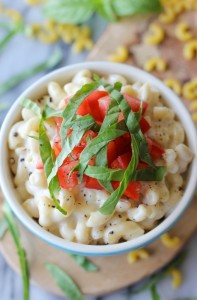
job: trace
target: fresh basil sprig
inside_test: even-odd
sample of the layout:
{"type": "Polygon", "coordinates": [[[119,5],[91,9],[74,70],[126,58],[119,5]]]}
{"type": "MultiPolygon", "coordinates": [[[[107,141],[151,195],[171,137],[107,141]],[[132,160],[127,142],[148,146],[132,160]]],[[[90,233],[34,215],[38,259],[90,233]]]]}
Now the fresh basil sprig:
{"type": "Polygon", "coordinates": [[[117,21],[120,17],[127,16],[137,14],[156,12],[161,11],[161,4],[159,0],[150,0],[152,1],[144,0],[73,0],[49,0],[44,4],[43,9],[44,15],[48,18],[52,19],[60,23],[72,23],[77,24],[82,23],[86,21],[91,17],[94,12],[96,12],[107,20],[110,21],[117,21]]]}
{"type": "Polygon", "coordinates": [[[1,222],[0,220],[0,240],[3,238],[6,232],[9,228],[8,224],[5,218],[2,218],[1,222]]]}
{"type": "Polygon", "coordinates": [[[42,115],[42,116],[44,120],[52,117],[62,117],[62,110],[56,110],[51,107],[47,105],[46,105],[43,110],[42,115]]]}
{"type": "Polygon", "coordinates": [[[75,261],[75,262],[85,270],[88,272],[97,272],[99,270],[98,266],[97,266],[87,258],[87,257],[75,254],[70,254],[70,255],[75,261]]]}
{"type": "Polygon", "coordinates": [[[29,269],[25,251],[22,246],[20,238],[20,235],[12,213],[8,205],[5,203],[3,206],[3,215],[6,221],[10,232],[12,236],[16,246],[19,258],[21,271],[22,275],[23,283],[23,300],[28,300],[29,298],[29,269]]]}
{"type": "Polygon", "coordinates": [[[16,86],[24,80],[36,74],[44,71],[53,68],[60,63],[63,57],[63,54],[60,49],[56,49],[52,55],[45,61],[39,64],[20,73],[15,75],[7,80],[0,84],[0,95],[4,94],[5,93],[16,86]]]}
{"type": "Polygon", "coordinates": [[[84,300],[84,298],[79,288],[70,276],[62,269],[56,265],[51,263],[47,263],[46,266],[47,269],[50,273],[56,283],[62,291],[67,298],[68,296],[70,300],[84,300]]]}

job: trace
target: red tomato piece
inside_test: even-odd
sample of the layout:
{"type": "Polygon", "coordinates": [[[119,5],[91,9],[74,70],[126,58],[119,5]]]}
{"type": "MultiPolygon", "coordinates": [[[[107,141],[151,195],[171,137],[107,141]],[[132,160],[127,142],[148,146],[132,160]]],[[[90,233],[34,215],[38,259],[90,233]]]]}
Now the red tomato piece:
{"type": "MultiPolygon", "coordinates": [[[[131,96],[127,94],[123,94],[124,98],[126,99],[130,106],[133,112],[138,112],[140,108],[141,101],[135,97],[133,96],[131,96]]],[[[148,103],[144,101],[142,103],[142,113],[144,113],[148,105],[148,103]]]]}
{"type": "Polygon", "coordinates": [[[108,92],[104,91],[94,90],[90,95],[86,97],[79,107],[76,113],[83,116],[87,114],[91,114],[96,121],[102,122],[103,119],[100,112],[99,101],[99,99],[108,95],[108,92]]]}
{"type": "Polygon", "coordinates": [[[40,160],[38,161],[37,161],[36,165],[36,169],[41,170],[45,169],[44,168],[44,166],[41,160],[40,160]]]}
{"type": "Polygon", "coordinates": [[[162,146],[152,139],[148,137],[146,137],[146,138],[148,145],[149,150],[152,160],[156,160],[162,157],[162,156],[165,152],[165,151],[162,147],[162,146]]]}
{"type": "Polygon", "coordinates": [[[92,189],[102,190],[103,188],[99,183],[97,180],[97,179],[86,176],[85,181],[84,183],[85,187],[92,189]]]}
{"type": "Polygon", "coordinates": [[[100,112],[102,119],[103,121],[105,117],[109,107],[110,102],[110,98],[109,95],[104,97],[103,97],[98,100],[100,112]]]}
{"type": "Polygon", "coordinates": [[[138,170],[146,168],[150,168],[150,166],[146,163],[141,161],[138,163],[137,170],[138,170]]]}
{"type": "Polygon", "coordinates": [[[111,164],[111,168],[118,169],[126,169],[131,159],[131,152],[126,152],[128,153],[122,154],[123,155],[117,157],[111,164]]]}
{"type": "Polygon", "coordinates": [[[140,127],[143,133],[146,133],[150,128],[151,127],[147,120],[142,116],[142,117],[139,123],[140,125],[140,127]]]}
{"type": "Polygon", "coordinates": [[[109,143],[107,147],[107,152],[108,166],[111,166],[111,164],[117,157],[116,147],[116,143],[113,141],[109,142],[109,143]]]}
{"type": "Polygon", "coordinates": [[[78,171],[73,171],[75,172],[70,173],[73,168],[78,164],[78,161],[71,161],[69,162],[64,164],[59,168],[57,173],[60,185],[63,189],[65,189],[72,188],[78,184],[78,171]]]}
{"type": "MultiPolygon", "coordinates": [[[[138,181],[134,181],[136,182],[130,182],[127,187],[127,188],[124,193],[124,195],[132,200],[137,200],[135,201],[139,200],[139,198],[141,187],[141,183],[138,181]]],[[[112,184],[113,188],[116,189],[117,189],[120,183],[121,182],[113,181],[112,184]]]]}
{"type": "Polygon", "coordinates": [[[60,128],[62,123],[63,119],[62,117],[53,117],[54,119],[54,121],[57,127],[60,128]]]}
{"type": "Polygon", "coordinates": [[[116,145],[116,152],[118,156],[130,151],[131,153],[131,138],[130,133],[127,133],[115,139],[114,141],[116,145]]]}
{"type": "Polygon", "coordinates": [[[60,136],[57,135],[57,137],[56,135],[53,141],[53,149],[55,153],[56,158],[57,157],[61,151],[62,149],[61,144],[61,140],[60,136]]]}
{"type": "Polygon", "coordinates": [[[99,135],[91,130],[87,130],[83,137],[82,138],[80,142],[80,146],[84,146],[83,147],[87,146],[87,143],[88,139],[92,139],[96,137],[97,135],[99,135]]]}

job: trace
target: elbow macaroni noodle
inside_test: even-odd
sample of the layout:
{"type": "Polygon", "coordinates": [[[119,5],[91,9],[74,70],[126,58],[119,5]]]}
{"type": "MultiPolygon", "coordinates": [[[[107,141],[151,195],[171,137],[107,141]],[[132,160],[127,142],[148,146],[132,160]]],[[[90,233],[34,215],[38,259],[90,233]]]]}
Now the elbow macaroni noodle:
{"type": "MultiPolygon", "coordinates": [[[[8,141],[10,152],[10,167],[14,177],[14,183],[22,205],[31,218],[35,218],[42,227],[56,235],[70,241],[87,244],[112,244],[133,239],[143,234],[157,225],[159,221],[170,213],[181,197],[184,187],[182,173],[184,173],[192,159],[192,154],[189,148],[185,144],[185,134],[182,126],[171,109],[164,105],[158,91],[146,84],[137,83],[131,84],[122,75],[112,74],[102,78],[111,84],[119,81],[123,84],[122,93],[127,93],[148,102],[149,104],[144,116],[152,126],[148,134],[165,148],[165,153],[158,163],[167,167],[167,173],[161,182],[142,182],[141,196],[139,203],[123,196],[112,215],[103,215],[98,210],[108,197],[108,192],[85,188],[82,184],[70,189],[60,189],[57,196],[61,206],[67,211],[67,215],[61,214],[55,207],[48,190],[46,177],[43,170],[36,169],[36,165],[41,159],[39,152],[38,141],[29,136],[38,136],[39,118],[26,108],[22,108],[22,120],[13,125],[10,131],[8,141]]],[[[92,81],[92,73],[88,70],[82,70],[75,75],[71,82],[67,82],[62,88],[57,82],[49,82],[48,87],[48,95],[37,100],[37,104],[41,107],[47,104],[56,109],[63,108],[66,101],[78,91],[81,86],[92,81]]],[[[45,120],[45,126],[50,140],[57,134],[55,124],[50,120],[45,120]]],[[[170,247],[178,242],[162,236],[163,243],[170,247]]],[[[140,252],[133,258],[129,258],[133,261],[139,258],[145,258],[149,254],[140,252]]]]}

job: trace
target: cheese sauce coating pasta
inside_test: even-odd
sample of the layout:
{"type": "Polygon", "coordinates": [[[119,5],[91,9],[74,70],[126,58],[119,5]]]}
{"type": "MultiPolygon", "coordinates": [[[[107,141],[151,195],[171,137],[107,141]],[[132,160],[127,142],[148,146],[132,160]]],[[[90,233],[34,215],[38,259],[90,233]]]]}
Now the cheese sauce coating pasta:
{"type": "MultiPolygon", "coordinates": [[[[38,141],[33,137],[38,137],[39,118],[26,108],[22,109],[21,120],[12,126],[8,139],[10,167],[14,177],[14,185],[21,200],[21,204],[28,214],[33,218],[44,228],[48,231],[67,240],[79,243],[90,244],[113,244],[134,239],[155,227],[161,219],[167,216],[181,199],[184,189],[184,176],[193,155],[186,143],[186,139],[184,129],[176,117],[174,111],[165,105],[159,92],[146,83],[130,83],[123,76],[116,74],[104,76],[105,81],[113,85],[117,81],[123,84],[121,92],[124,93],[129,91],[142,101],[148,101],[148,107],[144,115],[151,127],[146,134],[161,145],[165,150],[163,156],[155,162],[157,166],[166,166],[167,170],[163,180],[158,182],[154,181],[143,182],[139,201],[134,201],[123,196],[118,203],[112,216],[99,213],[99,209],[109,196],[106,191],[86,188],[82,184],[70,189],[60,189],[57,198],[63,208],[67,211],[67,215],[63,215],[60,211],[56,209],[50,195],[47,184],[47,180],[43,169],[37,165],[41,160],[38,141]]],[[[49,82],[48,87],[48,94],[34,101],[42,108],[47,104],[55,109],[62,109],[65,105],[65,98],[73,96],[83,85],[92,81],[92,73],[88,70],[82,70],[75,75],[71,82],[67,82],[63,87],[56,82],[49,82]]],[[[58,132],[53,120],[49,119],[44,122],[50,142],[58,132]]],[[[102,85],[99,89],[103,89],[102,85]]]]}

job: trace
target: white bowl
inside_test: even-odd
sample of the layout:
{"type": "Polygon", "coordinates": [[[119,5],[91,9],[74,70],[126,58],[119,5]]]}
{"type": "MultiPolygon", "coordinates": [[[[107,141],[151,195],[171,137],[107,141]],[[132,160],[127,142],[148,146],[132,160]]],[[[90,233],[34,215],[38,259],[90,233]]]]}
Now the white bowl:
{"type": "Polygon", "coordinates": [[[43,77],[25,91],[15,102],[8,113],[3,123],[0,135],[0,181],[2,190],[12,210],[21,223],[25,226],[34,234],[43,240],[57,247],[70,252],[83,255],[98,256],[114,255],[133,250],[141,247],[152,242],[171,228],[178,220],[187,208],[192,199],[196,187],[197,179],[197,142],[196,129],[186,108],[177,96],[159,80],[151,75],[143,71],[127,65],[114,63],[102,62],[88,62],[74,65],[59,69],[43,77]],[[25,212],[20,203],[19,197],[16,193],[13,183],[13,178],[10,171],[8,160],[8,147],[7,143],[9,130],[14,123],[20,119],[20,110],[21,112],[20,100],[25,97],[34,99],[42,95],[46,90],[47,84],[51,81],[57,81],[62,84],[71,79],[80,69],[89,69],[95,73],[106,74],[120,74],[133,81],[137,81],[146,82],[158,89],[168,105],[173,109],[180,120],[185,130],[188,144],[194,154],[194,158],[189,168],[186,188],[183,196],[170,215],[156,227],[144,235],[127,242],[111,245],[84,245],[67,241],[48,232],[39,225],[25,212]]]}

